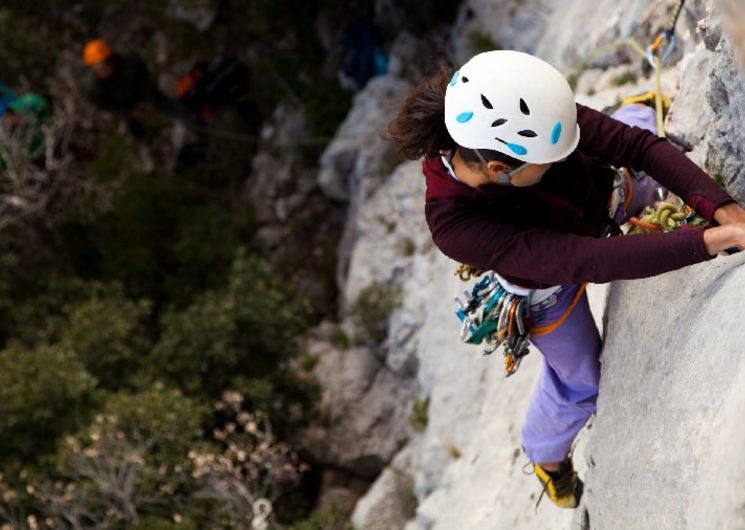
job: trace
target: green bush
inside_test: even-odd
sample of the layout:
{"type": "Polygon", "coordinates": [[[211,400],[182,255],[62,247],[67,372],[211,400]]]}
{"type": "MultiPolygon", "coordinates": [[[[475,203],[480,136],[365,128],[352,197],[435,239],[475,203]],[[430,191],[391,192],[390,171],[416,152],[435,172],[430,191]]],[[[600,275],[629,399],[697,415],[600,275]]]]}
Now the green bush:
{"type": "Polygon", "coordinates": [[[130,527],[130,530],[197,530],[196,526],[190,522],[180,521],[182,522],[177,523],[172,520],[154,517],[149,517],[142,520],[130,527]]]}
{"type": "Polygon", "coordinates": [[[134,175],[122,183],[114,197],[110,210],[97,216],[91,221],[78,221],[77,228],[68,226],[69,238],[62,241],[62,246],[74,252],[75,270],[85,270],[90,275],[109,281],[121,281],[130,297],[151,299],[157,304],[167,301],[169,305],[185,306],[195,294],[220,284],[229,269],[232,256],[243,238],[251,234],[252,217],[244,211],[234,214],[221,202],[218,195],[205,201],[204,189],[169,178],[154,178],[134,175]]]}
{"type": "Polygon", "coordinates": [[[51,346],[29,349],[11,344],[0,353],[0,448],[0,460],[7,461],[18,456],[22,459],[33,457],[32,462],[43,454],[51,450],[60,434],[78,428],[91,401],[91,392],[95,384],[94,378],[88,374],[80,360],[70,351],[57,346],[51,346]]]}
{"type": "Polygon", "coordinates": [[[76,352],[88,371],[95,376],[102,387],[114,390],[126,385],[142,364],[149,345],[143,320],[150,314],[151,304],[146,301],[135,302],[126,298],[119,284],[107,285],[100,285],[92,297],[78,304],[66,306],[66,311],[69,322],[62,333],[61,344],[67,350],[76,352]]]}
{"type": "Polygon", "coordinates": [[[163,317],[163,334],[153,353],[153,358],[159,374],[190,394],[205,393],[216,398],[237,375],[246,378],[269,379],[278,371],[283,362],[296,352],[294,340],[297,334],[307,325],[309,312],[308,304],[296,296],[292,287],[282,278],[274,275],[272,270],[262,259],[239,252],[234,262],[226,287],[218,291],[211,291],[197,297],[191,305],[184,310],[171,312],[163,317]]]}
{"type": "Polygon", "coordinates": [[[414,400],[412,404],[411,414],[409,422],[412,427],[413,428],[418,431],[422,431],[426,428],[428,421],[428,415],[429,397],[425,397],[427,398],[414,400]]]}
{"type": "Polygon", "coordinates": [[[208,407],[183,396],[179,391],[157,385],[146,391],[134,394],[121,393],[110,396],[88,426],[73,436],[66,437],[57,457],[58,467],[45,478],[32,482],[27,489],[30,507],[47,513],[55,524],[49,525],[53,528],[65,527],[71,513],[86,521],[106,521],[107,528],[131,528],[142,517],[139,528],[172,528],[165,519],[177,513],[186,521],[190,521],[191,509],[198,518],[207,507],[203,501],[195,497],[192,503],[186,503],[195,493],[191,472],[190,451],[200,446],[203,435],[202,425],[209,411],[208,407]]]}
{"type": "Polygon", "coordinates": [[[111,134],[106,135],[97,148],[95,156],[88,166],[88,174],[98,183],[121,182],[128,177],[139,162],[139,154],[134,140],[128,135],[112,131],[111,134]]]}
{"type": "Polygon", "coordinates": [[[351,345],[351,341],[349,337],[345,331],[340,327],[336,327],[333,331],[330,338],[331,342],[336,346],[342,349],[348,349],[351,345]]]}
{"type": "Polygon", "coordinates": [[[473,31],[468,34],[468,41],[471,49],[474,55],[480,53],[488,51],[497,50],[502,48],[490,35],[477,31],[473,31]]]}
{"type": "Polygon", "coordinates": [[[85,282],[77,278],[70,278],[50,271],[43,267],[29,270],[30,274],[17,270],[28,264],[17,262],[2,270],[2,283],[6,283],[0,306],[5,315],[0,326],[3,341],[14,340],[30,347],[57,342],[67,324],[67,318],[63,309],[66,303],[73,303],[83,299],[89,294],[89,287],[85,282]]]}
{"type": "Polygon", "coordinates": [[[401,290],[399,286],[388,286],[375,282],[361,291],[349,312],[355,328],[355,343],[373,345],[380,344],[386,339],[388,326],[388,316],[401,302],[401,290]]]}
{"type": "Polygon", "coordinates": [[[631,84],[637,81],[637,74],[630,70],[627,70],[615,76],[611,80],[611,84],[614,86],[622,86],[626,84],[631,84]]]}
{"type": "Polygon", "coordinates": [[[313,512],[309,517],[290,526],[288,530],[354,530],[352,525],[347,523],[339,508],[335,504],[329,508],[313,512]]]}

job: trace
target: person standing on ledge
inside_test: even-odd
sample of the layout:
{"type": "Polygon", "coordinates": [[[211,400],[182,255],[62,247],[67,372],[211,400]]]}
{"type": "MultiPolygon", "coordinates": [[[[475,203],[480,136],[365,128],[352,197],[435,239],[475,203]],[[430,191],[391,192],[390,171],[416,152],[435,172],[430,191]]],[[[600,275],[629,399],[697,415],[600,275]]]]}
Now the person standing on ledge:
{"type": "Polygon", "coordinates": [[[83,51],[83,61],[92,70],[85,82],[85,92],[89,100],[98,108],[121,115],[126,121],[130,132],[138,141],[143,139],[146,125],[152,121],[153,114],[152,107],[156,108],[165,114],[188,125],[192,125],[194,121],[189,111],[175,100],[165,95],[152,80],[145,64],[137,53],[116,53],[104,39],[93,39],[86,44],[83,51]]]}
{"type": "MultiPolygon", "coordinates": [[[[521,443],[545,491],[557,506],[576,508],[582,493],[582,483],[573,468],[570,453],[573,440],[597,407],[601,339],[591,314],[584,289],[586,282],[603,283],[620,279],[647,278],[714,258],[719,252],[734,246],[745,250],[745,210],[694,163],[663,138],[576,103],[572,89],[561,73],[545,61],[519,51],[504,50],[479,53],[455,72],[444,68],[412,89],[388,130],[400,154],[413,161],[422,157],[426,183],[425,215],[434,243],[446,256],[480,270],[493,271],[505,291],[519,295],[531,294],[530,312],[534,327],[551,331],[529,338],[543,355],[543,364],[521,432],[521,443]],[[697,213],[721,226],[691,228],[672,232],[606,237],[612,224],[609,208],[615,171],[610,165],[643,171],[689,204],[697,213]]],[[[626,217],[645,205],[637,202],[626,217]]]]}

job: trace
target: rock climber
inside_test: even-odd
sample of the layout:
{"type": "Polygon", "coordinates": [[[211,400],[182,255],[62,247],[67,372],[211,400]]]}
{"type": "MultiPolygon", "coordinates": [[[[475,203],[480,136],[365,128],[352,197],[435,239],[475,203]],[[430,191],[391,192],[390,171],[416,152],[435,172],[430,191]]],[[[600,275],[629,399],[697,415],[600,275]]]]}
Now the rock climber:
{"type": "Polygon", "coordinates": [[[555,67],[531,55],[506,49],[477,54],[456,71],[444,68],[411,90],[388,129],[397,148],[406,159],[421,159],[426,180],[425,216],[435,245],[450,258],[484,271],[493,271],[506,292],[529,296],[534,329],[550,330],[529,339],[543,355],[543,363],[521,431],[521,443],[545,492],[558,507],[576,508],[584,486],[574,470],[570,452],[574,439],[596,409],[599,384],[601,338],[592,317],[584,289],[585,283],[650,277],[714,258],[719,252],[732,247],[745,249],[745,210],[693,162],[664,139],[634,122],[647,108],[639,104],[616,115],[632,126],[576,102],[570,85],[555,67]],[[621,223],[654,199],[657,182],[682,198],[696,212],[719,226],[607,238],[614,218],[621,223]],[[651,176],[619,216],[609,210],[615,171],[611,166],[633,168],[651,176]]]}
{"type": "Polygon", "coordinates": [[[88,98],[94,105],[102,109],[119,114],[125,118],[129,129],[133,136],[139,140],[143,138],[145,126],[153,120],[153,106],[167,115],[188,125],[192,123],[192,116],[181,104],[164,94],[151,79],[146,66],[141,57],[135,53],[116,53],[104,39],[93,39],[85,45],[83,53],[84,62],[92,70],[86,80],[85,92],[88,98]]]}
{"type": "Polygon", "coordinates": [[[388,69],[388,58],[382,50],[381,41],[378,30],[369,18],[360,18],[350,22],[344,27],[341,40],[342,47],[345,53],[344,63],[339,73],[340,79],[343,85],[354,90],[362,90],[372,77],[385,74],[388,69]]]}
{"type": "MultiPolygon", "coordinates": [[[[42,96],[31,91],[18,96],[0,86],[0,124],[5,134],[15,137],[25,146],[25,155],[29,161],[39,159],[44,152],[45,146],[45,135],[44,126],[49,124],[51,120],[51,109],[46,99],[42,96]]],[[[6,161],[7,153],[3,153],[7,147],[0,142],[0,168],[6,167],[6,161]]]]}

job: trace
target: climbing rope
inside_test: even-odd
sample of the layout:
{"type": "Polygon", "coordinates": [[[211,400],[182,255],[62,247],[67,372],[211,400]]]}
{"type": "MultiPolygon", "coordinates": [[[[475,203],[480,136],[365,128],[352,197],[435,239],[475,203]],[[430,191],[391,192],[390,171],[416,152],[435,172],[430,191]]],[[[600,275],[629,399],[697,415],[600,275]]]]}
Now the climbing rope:
{"type": "MultiPolygon", "coordinates": [[[[595,59],[610,51],[622,46],[629,46],[639,57],[648,62],[654,71],[655,97],[655,104],[658,133],[660,137],[666,137],[666,132],[664,126],[664,103],[666,98],[663,94],[661,80],[661,70],[675,49],[677,41],[675,34],[675,30],[679,18],[685,4],[685,0],[676,0],[673,10],[663,31],[644,49],[632,34],[640,24],[636,24],[633,30],[623,37],[596,48],[577,63],[568,77],[575,77],[595,59]],[[668,44],[663,49],[664,43],[668,44]]],[[[645,15],[645,19],[650,16],[651,12],[645,15]]]]}
{"type": "Polygon", "coordinates": [[[629,234],[641,233],[664,232],[678,230],[684,227],[693,227],[706,226],[709,221],[697,215],[693,209],[686,205],[677,205],[665,202],[660,204],[656,207],[648,206],[644,209],[639,217],[630,217],[629,222],[632,226],[629,234]]]}
{"type": "Polygon", "coordinates": [[[661,56],[661,64],[664,65],[674,50],[676,45],[677,40],[675,34],[675,28],[685,2],[684,0],[677,0],[674,8],[666,27],[648,47],[647,54],[649,61],[652,66],[652,57],[663,44],[667,41],[667,45],[661,56]]]}

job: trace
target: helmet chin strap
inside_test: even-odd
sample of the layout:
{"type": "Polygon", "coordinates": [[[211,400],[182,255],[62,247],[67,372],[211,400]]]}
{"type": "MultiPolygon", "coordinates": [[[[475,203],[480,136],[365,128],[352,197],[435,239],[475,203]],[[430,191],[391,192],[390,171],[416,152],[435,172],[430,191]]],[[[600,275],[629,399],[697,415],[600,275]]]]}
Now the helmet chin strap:
{"type": "MultiPolygon", "coordinates": [[[[508,171],[504,171],[499,175],[498,180],[501,185],[512,186],[512,177],[519,172],[531,164],[526,162],[513,169],[508,171]]],[[[486,166],[488,163],[478,149],[474,148],[473,150],[476,154],[480,161],[486,166]]]]}
{"type": "Polygon", "coordinates": [[[511,179],[510,175],[506,172],[504,172],[500,174],[499,179],[499,183],[505,185],[512,185],[511,179]]]}
{"type": "MultiPolygon", "coordinates": [[[[498,180],[499,180],[499,184],[508,186],[512,186],[511,179],[511,174],[508,172],[504,172],[499,175],[498,180]]],[[[485,167],[489,164],[478,149],[474,148],[472,150],[474,151],[481,162],[485,167]]]]}

